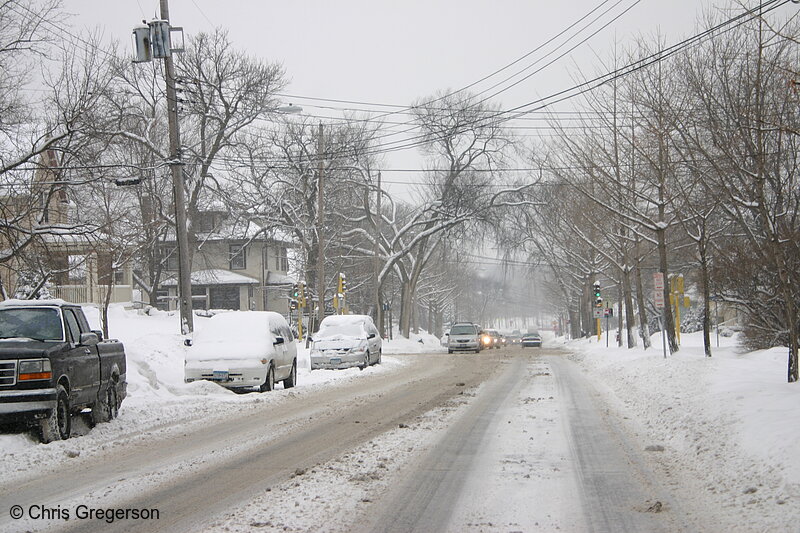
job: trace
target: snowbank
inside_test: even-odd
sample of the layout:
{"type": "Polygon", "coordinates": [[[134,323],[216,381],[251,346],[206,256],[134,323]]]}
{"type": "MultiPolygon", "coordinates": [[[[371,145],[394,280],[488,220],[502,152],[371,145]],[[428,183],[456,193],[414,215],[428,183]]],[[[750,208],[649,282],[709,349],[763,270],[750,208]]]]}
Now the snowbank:
{"type": "Polygon", "coordinates": [[[397,330],[394,330],[392,340],[384,340],[383,347],[383,354],[390,354],[427,353],[442,352],[446,353],[447,349],[441,345],[440,340],[435,336],[426,332],[422,331],[419,334],[411,333],[408,339],[401,336],[397,330]]]}
{"type": "Polygon", "coordinates": [[[614,347],[612,330],[612,347],[606,348],[604,337],[598,344],[595,337],[567,342],[566,346],[577,354],[574,358],[602,383],[608,386],[633,418],[643,424],[650,442],[664,448],[664,462],[667,469],[688,469],[692,478],[684,491],[690,499],[693,491],[716,500],[731,528],[745,531],[768,530],[786,523],[787,512],[800,520],[800,465],[795,457],[797,444],[800,440],[800,415],[797,410],[800,399],[800,384],[786,384],[788,349],[778,348],[747,353],[738,347],[735,337],[720,337],[720,348],[712,336],[712,358],[703,357],[702,333],[682,334],[681,349],[673,355],[663,356],[660,334],[653,335],[652,347],[646,351],[640,347],[629,349],[614,347]]]}

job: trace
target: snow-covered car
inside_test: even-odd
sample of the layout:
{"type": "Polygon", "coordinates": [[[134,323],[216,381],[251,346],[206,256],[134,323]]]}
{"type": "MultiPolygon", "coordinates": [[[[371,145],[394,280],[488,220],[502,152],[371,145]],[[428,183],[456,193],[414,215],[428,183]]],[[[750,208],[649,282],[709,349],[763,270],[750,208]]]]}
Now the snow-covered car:
{"type": "Polygon", "coordinates": [[[366,315],[334,315],[323,318],[317,333],[313,335],[313,343],[310,355],[311,369],[341,369],[353,367],[365,368],[372,364],[377,364],[381,362],[382,349],[382,339],[370,316],[366,315]]]}
{"type": "Polygon", "coordinates": [[[295,339],[288,324],[283,316],[275,312],[255,311],[235,312],[216,314],[196,333],[186,353],[185,370],[185,382],[208,380],[230,389],[242,389],[257,388],[262,392],[273,390],[277,382],[282,381],[284,388],[295,387],[297,380],[297,348],[295,339]]]}

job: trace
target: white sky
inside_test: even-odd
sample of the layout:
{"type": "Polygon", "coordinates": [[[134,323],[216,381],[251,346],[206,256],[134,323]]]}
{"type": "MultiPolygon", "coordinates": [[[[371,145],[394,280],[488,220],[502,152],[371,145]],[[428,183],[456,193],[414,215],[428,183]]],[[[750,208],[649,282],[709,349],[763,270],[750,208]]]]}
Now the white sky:
{"type": "MultiPolygon", "coordinates": [[[[664,34],[668,44],[694,33],[697,17],[704,6],[732,6],[733,1],[715,0],[574,0],[567,2],[532,0],[406,0],[393,2],[365,0],[258,2],[252,1],[170,0],[170,16],[173,26],[182,26],[187,36],[219,26],[227,28],[234,43],[254,56],[283,64],[291,81],[286,94],[373,103],[407,105],[417,98],[447,89],[457,89],[474,82],[517,59],[567,28],[576,28],[576,21],[600,5],[592,18],[610,7],[611,11],[577,37],[572,37],[559,53],[608,23],[607,27],[560,61],[498,96],[495,101],[506,109],[573,85],[571,74],[579,67],[592,74],[605,70],[595,64],[596,55],[608,59],[616,41],[621,48],[630,45],[638,35],[664,34]],[[630,7],[615,23],[610,20],[630,7]]],[[[106,38],[119,41],[125,50],[132,50],[130,39],[132,27],[160,12],[158,0],[99,2],[92,0],[63,0],[67,11],[74,14],[70,22],[74,29],[100,28],[106,38]]],[[[308,100],[289,96],[285,101],[303,106],[305,114],[341,117],[343,111],[324,109],[314,106],[357,107],[386,112],[386,108],[308,100]]],[[[552,45],[478,86],[474,90],[483,90],[553,49],[552,45]]],[[[387,163],[390,168],[420,167],[416,153],[393,154],[387,163]]],[[[791,3],[780,10],[791,13],[798,7],[791,3]]]]}

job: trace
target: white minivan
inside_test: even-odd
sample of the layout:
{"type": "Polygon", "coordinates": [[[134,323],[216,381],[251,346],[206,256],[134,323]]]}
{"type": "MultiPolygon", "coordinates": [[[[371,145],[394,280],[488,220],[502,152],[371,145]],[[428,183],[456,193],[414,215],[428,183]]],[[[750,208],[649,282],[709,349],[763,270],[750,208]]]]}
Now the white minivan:
{"type": "Polygon", "coordinates": [[[194,338],[186,352],[185,369],[185,382],[208,380],[230,389],[239,390],[257,388],[262,392],[273,390],[277,382],[282,381],[285,389],[295,387],[297,380],[297,352],[296,341],[288,324],[283,316],[275,312],[257,311],[235,311],[215,315],[195,333],[194,338]]]}
{"type": "Polygon", "coordinates": [[[380,363],[382,354],[382,339],[371,317],[367,315],[333,315],[324,318],[320,324],[318,332],[313,335],[313,343],[310,355],[311,363],[311,369],[341,369],[353,367],[366,368],[371,365],[380,363]]]}

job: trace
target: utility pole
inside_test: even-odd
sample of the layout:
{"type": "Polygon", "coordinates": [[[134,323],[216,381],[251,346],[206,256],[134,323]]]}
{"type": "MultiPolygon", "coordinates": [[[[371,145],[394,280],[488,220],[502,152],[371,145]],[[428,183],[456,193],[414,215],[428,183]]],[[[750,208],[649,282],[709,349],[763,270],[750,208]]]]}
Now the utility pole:
{"type": "Polygon", "coordinates": [[[379,171],[377,175],[377,187],[376,208],[375,231],[374,262],[374,286],[376,302],[376,316],[378,323],[378,329],[382,339],[384,335],[384,329],[383,318],[384,314],[381,296],[379,275],[380,273],[380,250],[381,228],[381,220],[382,216],[381,211],[381,172],[379,171]]]}
{"type": "Polygon", "coordinates": [[[316,323],[317,329],[324,316],[325,282],[324,259],[325,261],[323,232],[324,216],[324,149],[323,124],[319,122],[318,131],[318,145],[317,149],[318,165],[317,217],[317,243],[318,247],[317,270],[317,281],[318,309],[316,323]]]}
{"type": "MultiPolygon", "coordinates": [[[[167,54],[164,58],[170,146],[170,158],[169,165],[172,173],[173,199],[175,214],[176,236],[178,247],[178,276],[179,310],[182,335],[190,335],[193,331],[193,314],[192,307],[188,236],[184,190],[183,169],[183,164],[181,160],[179,126],[178,121],[178,105],[175,84],[175,74],[173,60],[171,54],[167,54]]],[[[160,0],[161,19],[169,22],[169,13],[168,0],[160,0]]]]}

